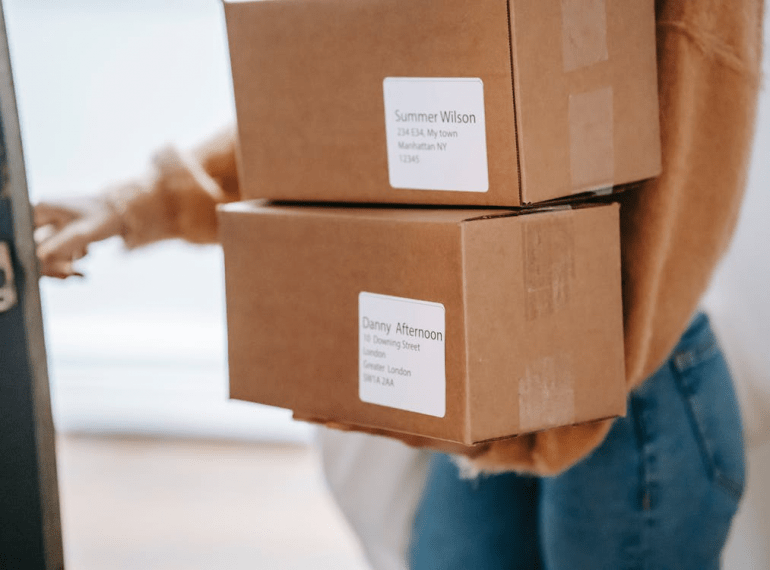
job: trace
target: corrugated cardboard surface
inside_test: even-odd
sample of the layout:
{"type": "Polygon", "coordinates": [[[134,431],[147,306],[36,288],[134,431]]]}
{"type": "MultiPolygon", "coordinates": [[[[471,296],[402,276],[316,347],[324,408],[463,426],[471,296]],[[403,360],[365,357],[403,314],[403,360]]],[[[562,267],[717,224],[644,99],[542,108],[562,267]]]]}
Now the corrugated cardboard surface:
{"type": "Polygon", "coordinates": [[[220,209],[221,234],[225,255],[231,397],[292,409],[304,418],[419,435],[466,444],[552,427],[622,414],[625,406],[618,214],[617,205],[501,217],[501,211],[269,206],[245,202],[220,209]],[[445,309],[446,413],[439,417],[363,402],[359,397],[359,326],[358,299],[361,291],[443,304],[445,309]]]}
{"type": "Polygon", "coordinates": [[[342,202],[517,206],[643,179],[660,173],[660,161],[653,0],[527,0],[319,0],[225,1],[240,141],[243,195],[248,198],[342,202]],[[387,77],[480,78],[484,85],[489,191],[469,192],[395,189],[389,183],[382,81],[387,77]]]}

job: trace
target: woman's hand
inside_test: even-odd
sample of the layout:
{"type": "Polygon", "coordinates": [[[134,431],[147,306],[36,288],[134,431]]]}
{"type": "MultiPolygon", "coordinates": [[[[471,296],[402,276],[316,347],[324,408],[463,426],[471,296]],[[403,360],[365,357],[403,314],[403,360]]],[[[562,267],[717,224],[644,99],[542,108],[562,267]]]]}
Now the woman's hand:
{"type": "Polygon", "coordinates": [[[90,244],[120,234],[122,225],[119,213],[106,196],[99,195],[90,197],[74,198],[56,202],[41,202],[34,207],[35,238],[41,274],[62,279],[72,276],[83,276],[73,268],[74,262],[85,256],[90,244]]]}

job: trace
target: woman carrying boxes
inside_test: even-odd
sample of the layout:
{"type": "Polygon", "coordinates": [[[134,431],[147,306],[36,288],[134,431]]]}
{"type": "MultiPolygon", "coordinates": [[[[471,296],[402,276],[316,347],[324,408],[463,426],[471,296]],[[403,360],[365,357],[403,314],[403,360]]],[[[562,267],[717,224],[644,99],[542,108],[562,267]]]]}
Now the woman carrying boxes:
{"type": "Polygon", "coordinates": [[[762,0],[681,3],[591,0],[379,1],[355,4],[295,1],[226,2],[239,134],[230,130],[189,153],[169,149],[157,154],[150,174],[77,204],[38,204],[37,225],[48,229],[38,248],[43,273],[66,278],[91,242],[119,234],[130,248],[170,237],[225,244],[232,396],[289,408],[302,420],[386,435],[456,455],[435,454],[415,520],[408,557],[413,568],[716,568],[744,485],[744,461],[740,419],[725,361],[698,302],[734,228],[745,181],[756,109],[762,37],[762,0]],[[403,335],[403,330],[433,331],[431,339],[403,335]],[[480,476],[461,479],[457,463],[480,476]],[[281,204],[245,202],[262,197],[281,204]],[[443,121],[460,115],[476,121],[443,121]]]}

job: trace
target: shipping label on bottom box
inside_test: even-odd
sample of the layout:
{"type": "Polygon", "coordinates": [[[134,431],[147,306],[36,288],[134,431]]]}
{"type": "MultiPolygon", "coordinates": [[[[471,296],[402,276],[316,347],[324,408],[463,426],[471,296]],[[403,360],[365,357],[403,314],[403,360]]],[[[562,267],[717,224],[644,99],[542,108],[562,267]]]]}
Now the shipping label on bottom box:
{"type": "Polygon", "coordinates": [[[370,403],[438,417],[444,417],[446,405],[445,347],[445,307],[439,303],[361,292],[359,296],[359,396],[362,401],[370,403]]]}

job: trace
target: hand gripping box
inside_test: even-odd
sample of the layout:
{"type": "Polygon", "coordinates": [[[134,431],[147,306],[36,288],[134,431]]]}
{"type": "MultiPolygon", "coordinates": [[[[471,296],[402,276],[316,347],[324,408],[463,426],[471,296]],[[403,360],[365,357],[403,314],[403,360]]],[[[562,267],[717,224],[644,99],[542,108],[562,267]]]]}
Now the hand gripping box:
{"type": "Polygon", "coordinates": [[[617,205],[607,205],[522,214],[501,210],[354,208],[279,206],[245,202],[226,206],[218,212],[225,260],[231,398],[292,409],[299,418],[362,429],[409,434],[468,445],[496,438],[624,414],[626,393],[625,386],[617,205]]]}
{"type": "Polygon", "coordinates": [[[240,141],[240,163],[243,197],[296,201],[424,204],[514,207],[601,190],[655,176],[661,171],[653,0],[224,0],[240,141]]]}

